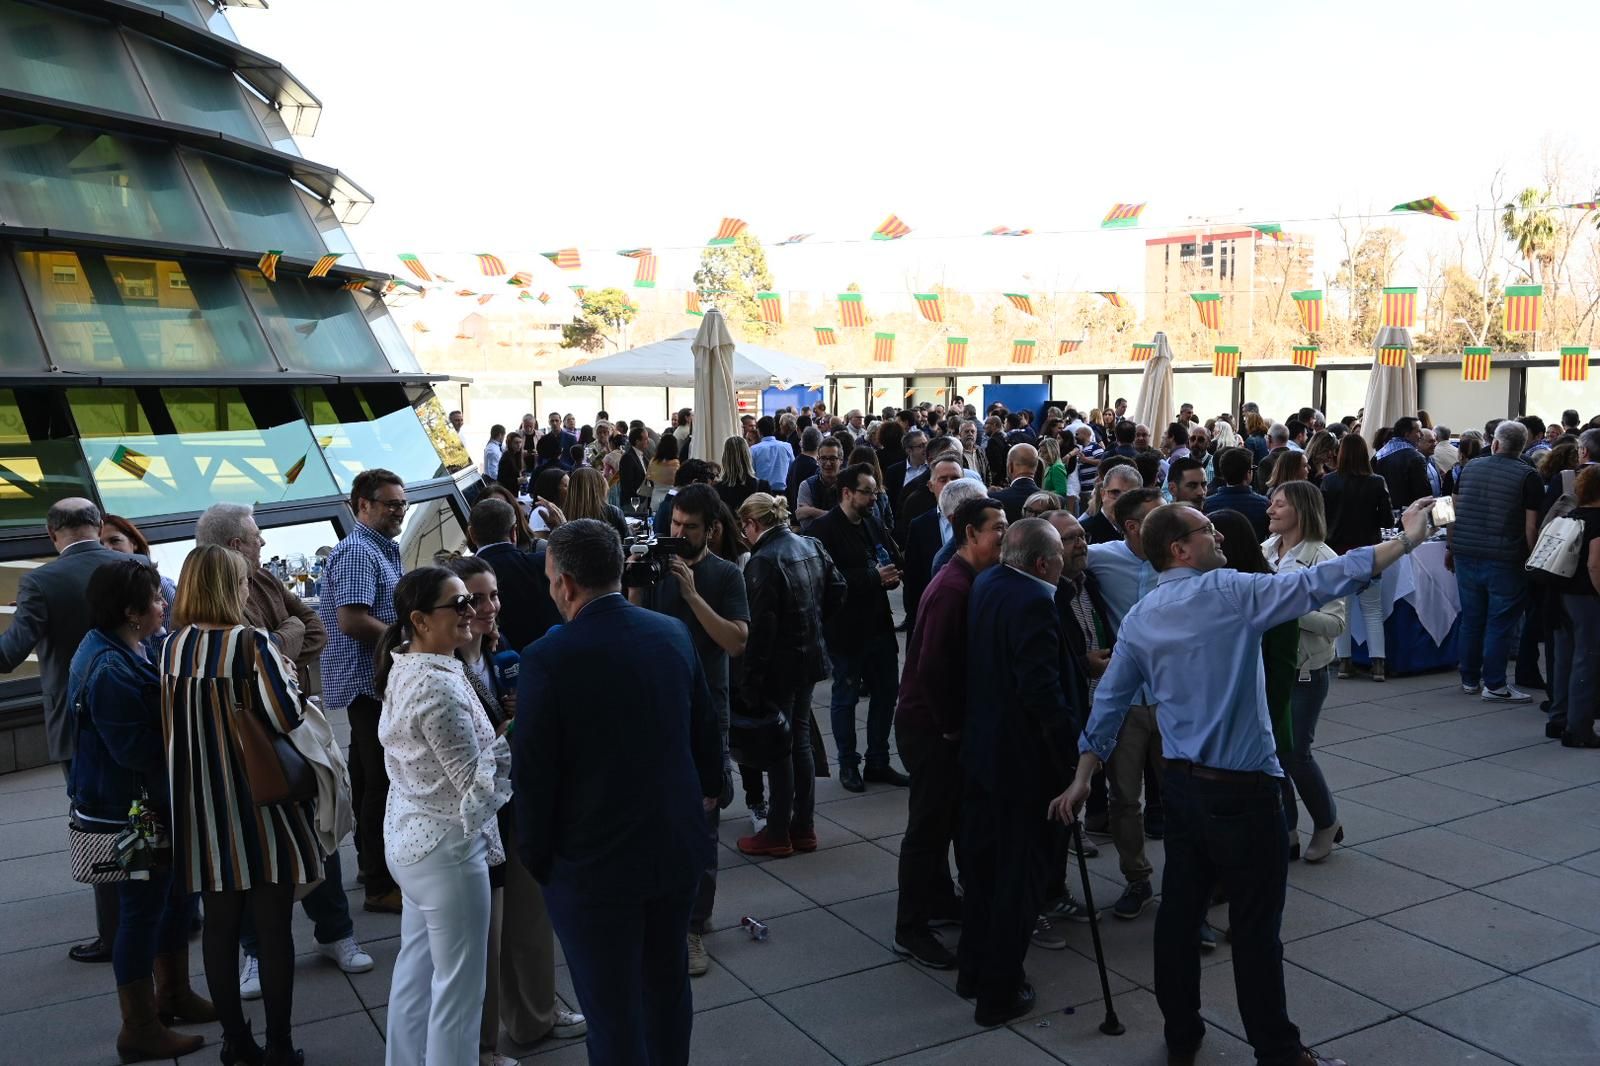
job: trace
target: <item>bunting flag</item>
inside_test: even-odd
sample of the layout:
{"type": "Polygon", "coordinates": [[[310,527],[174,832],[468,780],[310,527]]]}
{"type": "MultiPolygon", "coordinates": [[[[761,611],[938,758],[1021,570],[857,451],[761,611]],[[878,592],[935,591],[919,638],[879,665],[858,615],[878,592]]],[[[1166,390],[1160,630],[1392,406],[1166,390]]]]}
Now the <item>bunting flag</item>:
{"type": "Polygon", "coordinates": [[[1260,235],[1267,237],[1276,242],[1282,242],[1288,240],[1287,236],[1283,233],[1281,223],[1261,223],[1259,224],[1250,224],[1248,228],[1260,235]]]}
{"type": "Polygon", "coordinates": [[[1059,340],[1058,355],[1066,355],[1076,352],[1081,346],[1083,342],[1080,338],[1072,340],[1059,340]]]}
{"type": "MultiPolygon", "coordinates": [[[[479,296],[476,301],[480,306],[485,305],[491,300],[492,300],[495,294],[491,293],[487,293],[479,296]]],[[[525,292],[523,295],[527,295],[525,292]]]]}
{"type": "Polygon", "coordinates": [[[341,287],[342,290],[353,292],[365,289],[368,283],[366,280],[362,279],[346,281],[341,287]]]}
{"type": "Polygon", "coordinates": [[[415,332],[420,333],[426,333],[430,332],[430,328],[423,323],[419,321],[414,323],[412,327],[415,332]]]}
{"type": "Polygon", "coordinates": [[[721,246],[732,245],[740,233],[746,229],[747,223],[740,219],[723,217],[716,235],[708,241],[708,245],[715,246],[721,246]]]}
{"type": "Polygon", "coordinates": [[[284,475],[286,484],[293,485],[304,470],[308,460],[309,453],[306,453],[287,470],[284,475]]]}
{"type": "Polygon", "coordinates": [[[1133,343],[1132,350],[1131,360],[1135,362],[1145,362],[1152,358],[1155,353],[1156,345],[1153,343],[1133,343]]]}
{"type": "Polygon", "coordinates": [[[838,343],[835,331],[832,327],[820,326],[815,326],[814,330],[818,346],[834,346],[838,343]]]}
{"type": "Polygon", "coordinates": [[[1461,380],[1465,382],[1488,382],[1490,378],[1492,349],[1488,347],[1465,347],[1463,356],[1461,380]]]}
{"type": "Polygon", "coordinates": [[[1035,314],[1030,295],[1018,293],[1003,293],[1007,300],[1018,310],[1029,315],[1035,314]]]}
{"type": "Polygon", "coordinates": [[[550,294],[547,292],[541,292],[537,298],[541,304],[548,304],[551,298],[550,294]]]}
{"type": "Polygon", "coordinates": [[[633,283],[635,288],[652,288],[656,287],[657,258],[653,253],[637,257],[636,275],[633,283]]]}
{"type": "Polygon", "coordinates": [[[1561,347],[1560,352],[1560,382],[1586,382],[1588,378],[1588,363],[1589,347],[1561,347]]]}
{"type": "Polygon", "coordinates": [[[585,286],[581,285],[571,285],[569,287],[574,293],[580,301],[584,300],[586,292],[585,286]]]}
{"type": "Polygon", "coordinates": [[[523,271],[514,274],[508,278],[506,284],[520,288],[525,288],[532,284],[532,277],[531,272],[523,271]]]}
{"type": "Polygon", "coordinates": [[[900,239],[911,232],[911,228],[896,216],[891,213],[872,234],[872,240],[891,240],[900,239]]]}
{"type": "Polygon", "coordinates": [[[1322,330],[1325,304],[1323,290],[1306,290],[1291,292],[1297,312],[1307,333],[1317,333],[1322,330]]]}
{"type": "Polygon", "coordinates": [[[623,257],[638,259],[653,255],[652,249],[648,247],[624,250],[620,250],[617,254],[623,257]]]}
{"type": "Polygon", "coordinates": [[[1017,237],[1030,235],[1034,232],[1028,228],[1020,229],[1015,229],[1005,226],[997,226],[987,231],[982,235],[1017,237]]]}
{"type": "Polygon", "coordinates": [[[472,297],[478,295],[476,291],[464,288],[462,289],[455,290],[454,295],[463,298],[472,297]]]}
{"type": "Polygon", "coordinates": [[[1032,364],[1036,341],[1031,339],[1014,339],[1011,360],[1012,364],[1032,364]]]}
{"type": "Polygon", "coordinates": [[[278,262],[283,254],[281,250],[271,250],[263,253],[258,260],[258,270],[270,282],[275,282],[276,280],[278,262]]]}
{"type": "Polygon", "coordinates": [[[1292,359],[1293,365],[1311,369],[1316,368],[1319,349],[1318,345],[1298,345],[1292,347],[1292,359]]]}
{"type": "Polygon", "coordinates": [[[778,246],[786,246],[801,243],[815,234],[809,233],[794,234],[782,241],[778,242],[778,246]]]}
{"type": "Polygon", "coordinates": [[[1101,291],[1095,294],[1102,297],[1115,308],[1122,308],[1127,306],[1125,302],[1117,292],[1101,291]]]}
{"type": "Polygon", "coordinates": [[[574,248],[567,248],[556,251],[539,253],[548,260],[560,270],[576,270],[581,268],[581,261],[578,249],[574,248]]]}
{"type": "Polygon", "coordinates": [[[508,273],[503,261],[498,257],[489,253],[476,253],[482,274],[486,276],[502,276],[508,273]]]}
{"type": "Polygon", "coordinates": [[[776,292],[758,292],[756,296],[760,310],[761,321],[771,324],[782,325],[783,321],[781,294],[776,292]]]}
{"type": "Polygon", "coordinates": [[[320,256],[310,270],[308,276],[314,278],[326,277],[337,262],[342,253],[334,253],[320,256]]]}
{"type": "Polygon", "coordinates": [[[1221,294],[1217,293],[1194,293],[1190,295],[1202,324],[1205,328],[1215,331],[1220,331],[1221,294]]]}
{"type": "Polygon", "coordinates": [[[886,332],[875,332],[873,361],[877,363],[889,363],[893,361],[895,334],[886,332]]]}
{"type": "Polygon", "coordinates": [[[1542,325],[1542,285],[1537,285],[1506,286],[1505,293],[1504,326],[1506,332],[1538,332],[1542,325]]]}
{"type": "Polygon", "coordinates": [[[936,293],[916,293],[914,296],[918,310],[924,320],[934,323],[942,323],[944,319],[940,295],[936,293]]]}
{"type": "Polygon", "coordinates": [[[320,321],[314,320],[313,321],[302,323],[294,327],[296,332],[301,335],[309,337],[320,327],[320,321]]]}
{"type": "Polygon", "coordinates": [[[1233,378],[1237,376],[1240,362],[1240,347],[1233,345],[1215,345],[1214,350],[1213,377],[1233,378]]]}
{"type": "Polygon", "coordinates": [[[1584,201],[1560,206],[1569,209],[1577,209],[1587,211],[1600,210],[1600,201],[1584,201]]]}
{"type": "Polygon", "coordinates": [[[841,325],[847,328],[865,328],[865,322],[863,296],[859,293],[841,293],[838,297],[841,325]]]}
{"type": "Polygon", "coordinates": [[[1395,345],[1386,345],[1381,347],[1379,356],[1377,361],[1380,365],[1388,367],[1403,368],[1406,363],[1406,354],[1408,350],[1405,346],[1395,345]]]}
{"type": "Polygon", "coordinates": [[[150,457],[127,447],[119,444],[110,457],[110,461],[136,479],[141,481],[147,474],[151,464],[150,457]]]}
{"type": "Polygon", "coordinates": [[[1411,328],[1415,323],[1417,287],[1387,287],[1382,290],[1383,304],[1381,326],[1411,328]]]}
{"type": "Polygon", "coordinates": [[[430,282],[434,280],[432,276],[424,266],[416,255],[411,253],[400,253],[397,259],[416,277],[423,282],[430,282]]]}
{"type": "Polygon", "coordinates": [[[1398,204],[1389,210],[1396,212],[1413,212],[1426,214],[1452,221],[1457,220],[1458,216],[1452,211],[1437,197],[1427,197],[1417,200],[1398,204]]]}
{"type": "Polygon", "coordinates": [[[523,290],[517,294],[518,302],[529,302],[535,299],[534,295],[531,291],[523,290]]]}
{"type": "Polygon", "coordinates": [[[703,316],[704,312],[701,308],[700,297],[698,291],[690,290],[685,293],[685,310],[687,314],[699,316],[703,316]]]}
{"type": "Polygon", "coordinates": [[[1100,228],[1130,228],[1138,225],[1140,216],[1146,205],[1145,203],[1116,203],[1107,213],[1100,223],[1100,228]]]}
{"type": "Polygon", "coordinates": [[[947,337],[946,368],[960,368],[965,367],[967,354],[968,338],[964,337],[947,337]]]}

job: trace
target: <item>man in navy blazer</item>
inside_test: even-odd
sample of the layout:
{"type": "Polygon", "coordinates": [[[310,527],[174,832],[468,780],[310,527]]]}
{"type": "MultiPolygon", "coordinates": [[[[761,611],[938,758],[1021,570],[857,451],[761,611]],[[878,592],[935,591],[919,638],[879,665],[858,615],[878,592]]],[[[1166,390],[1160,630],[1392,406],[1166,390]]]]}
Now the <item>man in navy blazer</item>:
{"type": "Polygon", "coordinates": [[[588,1056],[592,1066],[682,1066],[688,1062],[692,1008],[687,962],[687,928],[700,877],[716,858],[704,821],[724,790],[721,736],[709,689],[686,627],[679,620],[633,606],[619,593],[623,562],[620,538],[607,523],[579,518],[551,532],[545,555],[551,596],[565,623],[523,651],[518,682],[518,711],[512,736],[514,798],[519,856],[545,888],[545,899],[588,1024],[588,1056]]]}
{"type": "Polygon", "coordinates": [[[493,567],[502,602],[497,623],[509,646],[519,652],[561,621],[549,592],[549,583],[545,573],[545,550],[526,551],[514,544],[515,513],[509,502],[496,498],[485,498],[474,505],[469,520],[469,528],[477,555],[493,567]]]}
{"type": "Polygon", "coordinates": [[[975,1021],[984,1026],[1004,1024],[1030,1011],[1035,995],[1023,976],[1023,961],[1042,905],[1052,852],[1051,828],[1045,816],[1053,790],[1069,771],[1062,761],[1070,756],[1078,729],[1067,680],[1063,676],[1061,624],[1054,596],[1064,563],[1062,541],[1054,526],[1040,519],[1022,519],[1008,529],[1001,551],[1001,564],[982,572],[974,583],[968,609],[967,709],[960,744],[964,776],[962,825],[963,929],[958,952],[958,993],[976,997],[975,1021]]]}

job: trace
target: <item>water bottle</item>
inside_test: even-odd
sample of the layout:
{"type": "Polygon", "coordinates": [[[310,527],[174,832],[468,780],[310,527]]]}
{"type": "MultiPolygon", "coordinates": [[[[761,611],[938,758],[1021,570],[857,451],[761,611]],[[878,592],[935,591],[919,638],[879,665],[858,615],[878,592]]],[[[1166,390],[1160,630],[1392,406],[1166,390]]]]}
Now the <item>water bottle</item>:
{"type": "Polygon", "coordinates": [[[653,542],[655,539],[654,522],[654,513],[647,510],[645,520],[646,542],[653,542]]]}
{"type": "Polygon", "coordinates": [[[885,546],[879,543],[876,550],[878,567],[887,567],[892,565],[892,559],[885,546]]]}
{"type": "Polygon", "coordinates": [[[764,941],[768,938],[769,930],[765,924],[750,916],[746,916],[741,919],[741,925],[753,941],[764,941]]]}

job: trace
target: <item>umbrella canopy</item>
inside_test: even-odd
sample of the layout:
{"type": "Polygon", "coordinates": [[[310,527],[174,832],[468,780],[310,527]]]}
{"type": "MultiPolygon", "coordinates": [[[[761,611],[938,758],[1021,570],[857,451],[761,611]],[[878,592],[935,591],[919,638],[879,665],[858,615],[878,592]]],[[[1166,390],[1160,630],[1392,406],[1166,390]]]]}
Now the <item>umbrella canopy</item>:
{"type": "Polygon", "coordinates": [[[1174,415],[1173,386],[1173,354],[1165,332],[1157,332],[1154,337],[1155,352],[1146,364],[1133,414],[1133,422],[1149,427],[1153,440],[1159,440],[1164,434],[1174,415]]]}
{"type": "Polygon", "coordinates": [[[693,447],[697,457],[716,458],[726,438],[738,433],[738,417],[733,366],[736,347],[721,311],[713,307],[708,309],[691,345],[694,356],[693,447]]]}
{"type": "Polygon", "coordinates": [[[1398,327],[1382,327],[1373,345],[1375,358],[1365,397],[1361,434],[1371,445],[1379,428],[1392,426],[1402,416],[1416,416],[1419,404],[1415,362],[1411,354],[1412,338],[1409,329],[1398,327]],[[1402,346],[1407,349],[1403,367],[1383,366],[1377,358],[1385,346],[1402,346]]]}
{"type": "MultiPolygon", "coordinates": [[[[557,378],[561,385],[691,387],[695,385],[695,356],[693,347],[697,331],[687,330],[666,339],[560,370],[557,378]]],[[[732,356],[733,387],[737,389],[755,389],[773,386],[784,388],[824,381],[828,370],[821,364],[747,343],[734,342],[732,356]]]]}

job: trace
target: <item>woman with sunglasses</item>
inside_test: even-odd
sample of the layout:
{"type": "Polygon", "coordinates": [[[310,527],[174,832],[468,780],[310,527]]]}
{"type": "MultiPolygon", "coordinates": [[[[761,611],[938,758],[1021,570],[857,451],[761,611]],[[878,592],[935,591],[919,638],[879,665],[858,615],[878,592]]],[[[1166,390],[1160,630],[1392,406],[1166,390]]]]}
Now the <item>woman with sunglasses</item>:
{"type": "Polygon", "coordinates": [[[491,911],[489,867],[506,861],[495,813],[510,799],[510,747],[485,712],[456,653],[475,641],[473,599],[462,580],[445,568],[424,567],[402,576],[393,593],[396,617],[377,646],[375,682],[385,696],[378,732],[391,785],[384,820],[384,854],[404,897],[400,949],[394,968],[389,999],[386,1061],[393,1066],[477,1066],[491,911]]]}

